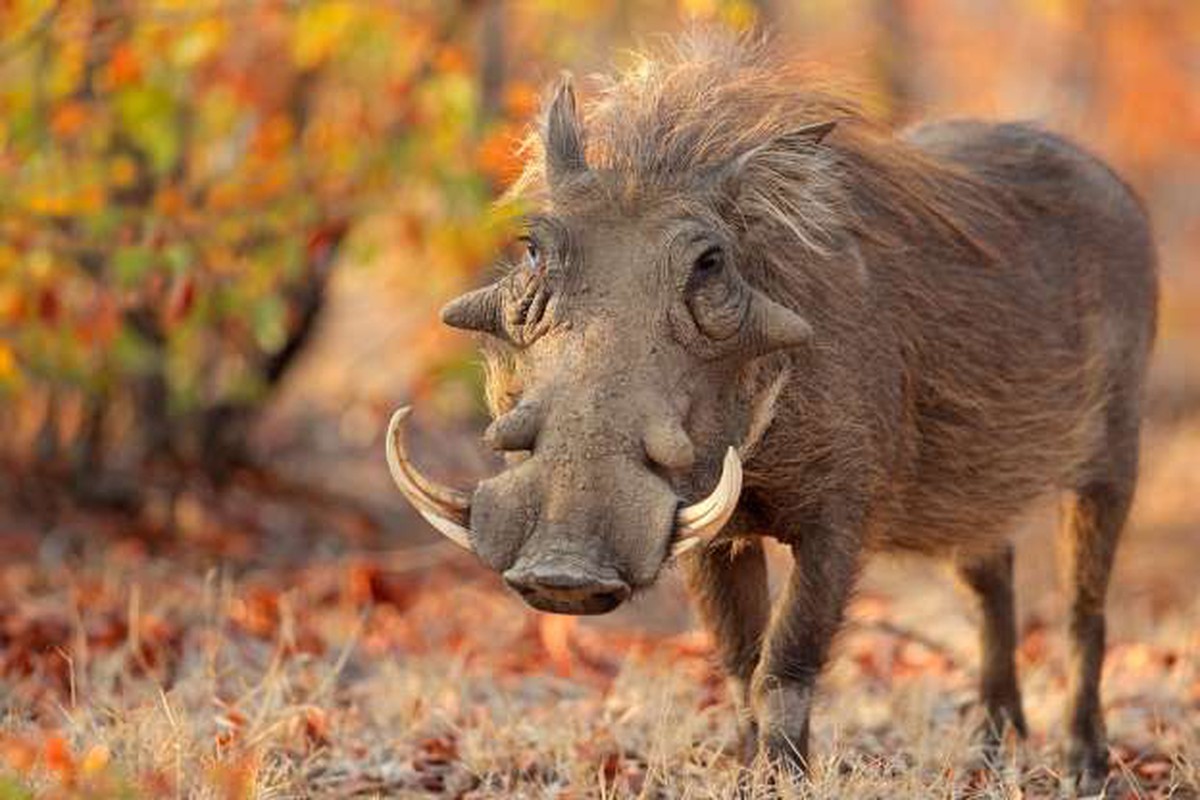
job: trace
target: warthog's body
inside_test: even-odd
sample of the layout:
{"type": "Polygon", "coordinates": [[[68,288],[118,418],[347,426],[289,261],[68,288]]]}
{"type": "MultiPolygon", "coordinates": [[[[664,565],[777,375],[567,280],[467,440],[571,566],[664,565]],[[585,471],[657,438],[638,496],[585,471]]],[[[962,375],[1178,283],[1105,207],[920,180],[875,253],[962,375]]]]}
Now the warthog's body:
{"type": "Polygon", "coordinates": [[[535,605],[553,610],[603,611],[655,577],[668,551],[674,505],[711,487],[726,446],[741,446],[746,478],[737,511],[719,538],[685,557],[692,587],[746,712],[746,734],[773,756],[804,760],[811,695],[866,551],[900,549],[953,559],[983,610],[982,694],[992,722],[1024,729],[1014,666],[1010,523],[1038,497],[1061,489],[1073,493],[1067,533],[1074,677],[1069,725],[1071,768],[1088,778],[1103,774],[1106,755],[1097,691],[1104,636],[1103,601],[1117,536],[1131,500],[1137,469],[1139,398],[1155,327],[1156,282],[1153,248],[1143,211],[1128,189],[1102,163],[1060,138],[1027,126],[964,122],[930,125],[895,138],[759,54],[711,43],[678,58],[644,64],[616,81],[579,121],[569,87],[559,90],[542,133],[543,149],[522,189],[544,205],[529,266],[449,307],[447,322],[491,333],[492,442],[518,454],[514,468],[480,485],[470,505],[470,545],[535,605]],[[790,544],[796,564],[773,616],[769,608],[761,535],[790,544]]]}
{"type": "MultiPolygon", "coordinates": [[[[997,221],[962,208],[977,248],[974,253],[879,209],[863,216],[868,229],[879,225],[890,241],[857,240],[857,252],[787,274],[787,302],[814,323],[816,347],[792,358],[791,378],[777,403],[774,421],[747,467],[745,527],[790,542],[798,561],[779,615],[769,627],[761,549],[708,549],[691,572],[708,620],[724,646],[725,662],[761,725],[802,744],[811,679],[821,668],[864,549],[916,551],[956,561],[961,578],[978,595],[983,616],[981,690],[993,724],[1025,729],[1014,665],[1011,522],[1036,499],[1054,491],[1071,492],[1063,537],[1071,608],[1072,682],[1069,767],[1093,786],[1108,770],[1097,688],[1104,648],[1104,599],[1117,538],[1126,517],[1137,475],[1140,398],[1155,328],[1155,257],[1147,221],[1138,201],[1107,167],[1066,140],[1026,126],[955,122],[924,126],[903,136],[923,155],[960,166],[1006,215],[997,221]],[[769,675],[783,676],[777,705],[764,690],[769,675]]],[[[865,190],[863,207],[886,203],[886,191],[865,190]]],[[[940,199],[957,202],[950,189],[940,199]]]]}

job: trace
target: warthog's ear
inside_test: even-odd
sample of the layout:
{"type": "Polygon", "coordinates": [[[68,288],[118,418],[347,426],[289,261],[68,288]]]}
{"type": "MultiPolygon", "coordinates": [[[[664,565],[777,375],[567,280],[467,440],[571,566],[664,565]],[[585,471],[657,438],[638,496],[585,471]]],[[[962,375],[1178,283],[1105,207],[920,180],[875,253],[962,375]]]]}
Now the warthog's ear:
{"type": "Polygon", "coordinates": [[[546,113],[543,134],[547,179],[551,186],[560,185],[568,178],[587,172],[583,127],[578,114],[571,76],[567,73],[563,73],[546,113]]]}
{"type": "Polygon", "coordinates": [[[794,154],[810,151],[822,142],[827,135],[837,126],[837,120],[831,120],[804,126],[775,137],[770,140],[751,149],[737,158],[732,165],[732,172],[738,173],[757,158],[767,158],[774,154],[794,154]]]}
{"type": "Polygon", "coordinates": [[[808,147],[818,145],[837,125],[836,119],[807,125],[778,137],[775,141],[779,146],[808,147]]]}
{"type": "Polygon", "coordinates": [[[740,180],[749,167],[759,164],[769,169],[774,165],[778,165],[781,158],[812,152],[837,125],[836,119],[807,125],[784,133],[755,146],[727,162],[715,168],[710,174],[715,181],[726,188],[736,190],[740,180]]]}
{"type": "Polygon", "coordinates": [[[832,212],[826,194],[831,182],[821,179],[833,152],[821,143],[836,127],[837,121],[827,121],[803,126],[776,136],[751,148],[720,167],[710,185],[718,194],[721,201],[730,203],[734,219],[747,220],[756,219],[773,221],[792,233],[806,246],[821,251],[828,251],[832,212]]]}

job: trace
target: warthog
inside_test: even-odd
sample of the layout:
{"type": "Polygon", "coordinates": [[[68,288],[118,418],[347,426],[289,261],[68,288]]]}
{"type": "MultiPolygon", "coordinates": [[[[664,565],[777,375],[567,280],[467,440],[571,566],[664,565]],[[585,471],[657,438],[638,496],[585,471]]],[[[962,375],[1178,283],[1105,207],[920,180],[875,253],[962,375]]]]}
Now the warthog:
{"type": "Polygon", "coordinates": [[[993,748],[1004,726],[1026,731],[1015,667],[1011,522],[1037,498],[1058,490],[1070,493],[1064,536],[1070,603],[1069,768],[1090,786],[1106,775],[1107,753],[1098,691],[1105,640],[1105,589],[1137,476],[1140,396],[1156,326],[1156,261],[1146,217],[1135,196],[1107,166],[1065,139],[1024,124],[940,122],[893,135],[761,48],[698,40],[616,76],[581,114],[569,78],[561,80],[530,143],[530,165],[514,190],[527,204],[526,254],[495,283],[454,300],[442,312],[447,325],[484,333],[492,422],[485,440],[508,455],[509,467],[468,494],[437,486],[414,471],[402,447],[400,411],[388,435],[389,461],[401,490],[440,531],[473,551],[537,610],[578,614],[605,613],[648,584],[678,555],[737,696],[747,751],[801,767],[806,760],[812,694],[864,559],[873,550],[913,551],[950,560],[979,603],[982,619],[980,688],[993,748]],[[773,612],[769,600],[762,536],[787,544],[795,561],[773,612]]]}

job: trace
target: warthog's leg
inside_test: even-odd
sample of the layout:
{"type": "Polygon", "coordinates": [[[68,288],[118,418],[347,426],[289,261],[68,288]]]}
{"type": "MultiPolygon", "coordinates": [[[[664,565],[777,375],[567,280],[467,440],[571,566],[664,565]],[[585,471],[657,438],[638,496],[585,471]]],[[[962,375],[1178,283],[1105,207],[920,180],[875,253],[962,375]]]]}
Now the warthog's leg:
{"type": "Polygon", "coordinates": [[[1132,497],[1132,484],[1094,483],[1081,488],[1067,502],[1063,535],[1064,567],[1072,597],[1069,615],[1069,699],[1067,715],[1067,767],[1083,790],[1089,793],[1100,788],[1107,775],[1108,754],[1099,690],[1105,647],[1105,597],[1119,533],[1127,516],[1132,497]]]}
{"type": "Polygon", "coordinates": [[[1082,791],[1091,793],[1101,788],[1107,776],[1107,745],[1099,691],[1105,647],[1105,599],[1118,540],[1131,506],[1138,469],[1138,403],[1118,394],[1109,406],[1104,437],[1081,482],[1065,502],[1060,542],[1063,568],[1070,597],[1069,621],[1069,698],[1067,712],[1067,766],[1082,791]]]}
{"type": "Polygon", "coordinates": [[[794,564],[787,584],[768,629],[761,659],[752,681],[751,698],[761,737],[760,749],[773,761],[801,771],[807,768],[809,721],[816,680],[827,659],[832,641],[842,622],[845,608],[857,576],[862,539],[857,531],[816,525],[791,540],[794,564]]]}
{"type": "Polygon", "coordinates": [[[980,610],[980,694],[987,716],[982,733],[987,755],[992,756],[1000,742],[1005,726],[1009,723],[1022,738],[1027,732],[1016,671],[1015,654],[1017,636],[1013,584],[1013,547],[1007,544],[1002,551],[972,558],[960,558],[955,566],[962,581],[976,596],[980,610]]]}
{"type": "Polygon", "coordinates": [[[757,746],[757,730],[749,703],[750,678],[759,659],[760,647],[770,612],[766,562],[762,544],[758,539],[741,539],[734,541],[723,541],[702,549],[687,560],[687,578],[704,623],[713,636],[737,706],[743,755],[747,760],[753,756],[757,746]]]}

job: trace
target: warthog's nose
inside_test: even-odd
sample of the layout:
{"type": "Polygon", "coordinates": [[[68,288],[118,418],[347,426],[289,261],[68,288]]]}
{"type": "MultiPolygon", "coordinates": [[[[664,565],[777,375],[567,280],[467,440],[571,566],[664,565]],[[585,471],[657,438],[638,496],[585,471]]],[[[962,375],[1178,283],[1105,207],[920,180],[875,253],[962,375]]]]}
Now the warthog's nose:
{"type": "Polygon", "coordinates": [[[504,573],[505,582],[523,597],[527,603],[538,610],[562,614],[585,615],[603,614],[617,608],[630,594],[630,586],[615,575],[602,576],[552,563],[543,562],[532,566],[517,565],[504,573]]]}

